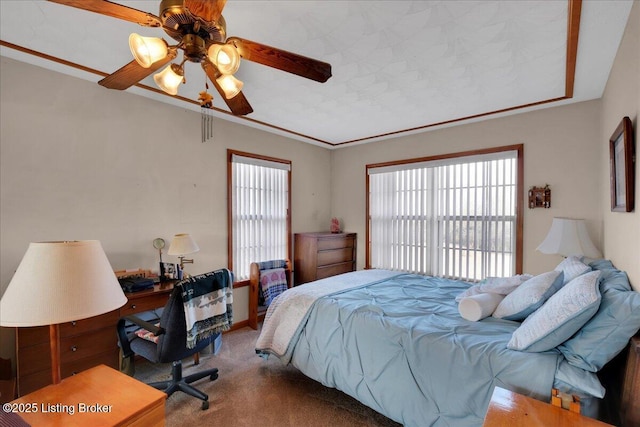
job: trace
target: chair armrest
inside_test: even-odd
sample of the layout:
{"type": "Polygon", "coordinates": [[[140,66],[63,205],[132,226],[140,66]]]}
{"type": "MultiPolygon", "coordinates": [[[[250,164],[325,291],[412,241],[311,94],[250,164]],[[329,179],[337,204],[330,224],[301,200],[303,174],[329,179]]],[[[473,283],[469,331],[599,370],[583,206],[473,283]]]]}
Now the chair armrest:
{"type": "Polygon", "coordinates": [[[117,325],[117,332],[118,338],[123,354],[123,358],[127,358],[134,355],[130,347],[130,343],[125,328],[126,322],[128,321],[137,325],[151,332],[156,336],[166,333],[164,329],[141,319],[135,316],[131,315],[130,316],[126,316],[119,319],[117,325]]]}

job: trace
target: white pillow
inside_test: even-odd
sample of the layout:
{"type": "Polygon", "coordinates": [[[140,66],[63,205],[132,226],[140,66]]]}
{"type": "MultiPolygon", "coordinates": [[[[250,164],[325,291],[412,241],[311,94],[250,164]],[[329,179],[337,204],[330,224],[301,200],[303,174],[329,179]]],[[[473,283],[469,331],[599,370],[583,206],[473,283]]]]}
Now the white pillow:
{"type": "Polygon", "coordinates": [[[564,274],[564,282],[565,284],[569,282],[580,275],[586,272],[591,270],[591,268],[580,260],[580,258],[573,256],[569,256],[562,261],[555,269],[555,271],[562,271],[564,274]]]}
{"type": "Polygon", "coordinates": [[[461,317],[470,321],[477,321],[490,316],[501,301],[503,300],[504,296],[502,295],[490,293],[484,293],[463,298],[460,302],[458,307],[461,317]]]}
{"type": "Polygon", "coordinates": [[[521,321],[542,306],[547,299],[561,288],[563,284],[563,273],[560,271],[550,271],[534,277],[525,282],[508,295],[505,298],[498,306],[494,312],[493,317],[509,320],[521,321]]]}
{"type": "Polygon", "coordinates": [[[472,286],[460,294],[456,296],[455,300],[458,302],[467,297],[484,293],[489,293],[501,295],[507,295],[528,279],[532,278],[533,276],[529,274],[523,274],[521,275],[517,275],[510,277],[488,277],[479,283],[472,286]]]}
{"type": "Polygon", "coordinates": [[[530,352],[539,352],[549,350],[563,343],[575,333],[597,312],[601,299],[598,282],[600,271],[594,271],[577,277],[563,287],[555,294],[539,309],[527,318],[519,328],[515,330],[507,346],[508,349],[530,352]]]}

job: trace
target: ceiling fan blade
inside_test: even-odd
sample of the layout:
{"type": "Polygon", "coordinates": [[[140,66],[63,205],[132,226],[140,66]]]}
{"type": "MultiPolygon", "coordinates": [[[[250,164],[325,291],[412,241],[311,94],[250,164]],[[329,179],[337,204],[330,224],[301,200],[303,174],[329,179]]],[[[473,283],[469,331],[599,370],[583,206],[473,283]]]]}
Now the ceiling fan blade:
{"type": "Polygon", "coordinates": [[[188,9],[191,14],[198,17],[207,22],[217,22],[221,15],[227,0],[184,0],[184,7],[188,9]]]}
{"type": "Polygon", "coordinates": [[[221,74],[214,64],[207,59],[204,59],[201,64],[203,69],[214,86],[233,114],[239,116],[250,114],[253,110],[243,93],[240,91],[235,97],[228,99],[224,96],[224,92],[216,80],[221,74]]]}
{"type": "Polygon", "coordinates": [[[145,68],[138,64],[136,60],[132,61],[101,80],[98,83],[103,86],[110,89],[124,90],[135,84],[173,60],[177,55],[176,50],[169,50],[169,52],[165,58],[155,62],[149,68],[145,68]]]}
{"type": "Polygon", "coordinates": [[[226,42],[235,45],[242,58],[254,62],[320,82],[325,82],[332,76],[330,64],[259,43],[236,37],[229,37],[226,42]]]}
{"type": "Polygon", "coordinates": [[[157,27],[162,26],[162,23],[158,17],[152,14],[105,0],[48,0],[48,1],[85,10],[136,23],[144,26],[157,27]]]}

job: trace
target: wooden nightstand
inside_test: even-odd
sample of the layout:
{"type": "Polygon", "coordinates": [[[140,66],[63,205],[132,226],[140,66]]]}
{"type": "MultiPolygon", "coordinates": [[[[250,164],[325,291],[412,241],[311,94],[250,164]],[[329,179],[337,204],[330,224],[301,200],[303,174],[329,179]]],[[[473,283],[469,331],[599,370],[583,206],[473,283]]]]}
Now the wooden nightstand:
{"type": "Polygon", "coordinates": [[[484,422],[482,427],[536,427],[543,426],[566,427],[604,427],[610,425],[552,405],[497,387],[494,390],[484,422]]]}
{"type": "Polygon", "coordinates": [[[12,412],[16,412],[28,423],[33,426],[148,426],[165,426],[165,393],[104,365],[100,365],[64,379],[59,384],[46,386],[11,402],[12,412]]]}

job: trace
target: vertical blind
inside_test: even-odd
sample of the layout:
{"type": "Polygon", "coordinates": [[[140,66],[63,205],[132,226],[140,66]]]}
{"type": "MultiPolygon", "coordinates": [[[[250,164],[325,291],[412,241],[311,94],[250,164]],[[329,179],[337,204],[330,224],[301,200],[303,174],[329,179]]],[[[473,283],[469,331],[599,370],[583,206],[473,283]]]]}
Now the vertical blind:
{"type": "Polygon", "coordinates": [[[459,157],[439,160],[368,168],[369,180],[370,255],[372,267],[406,271],[465,280],[480,280],[488,276],[504,277],[513,275],[515,270],[517,162],[517,151],[505,151],[496,153],[459,157]]]}
{"type": "Polygon", "coordinates": [[[232,227],[233,269],[236,280],[248,280],[251,263],[274,259],[283,259],[287,257],[287,240],[288,188],[290,164],[242,156],[235,154],[232,157],[232,227]]]}

